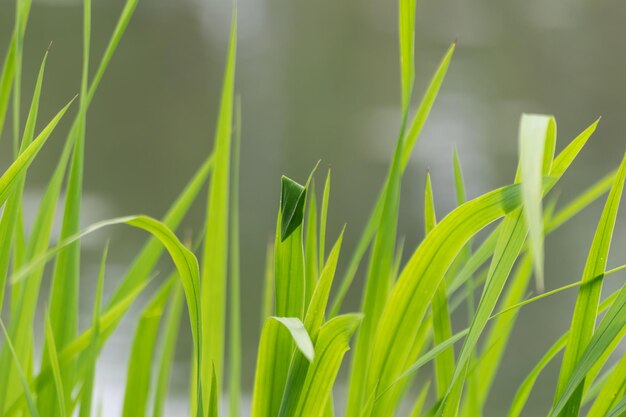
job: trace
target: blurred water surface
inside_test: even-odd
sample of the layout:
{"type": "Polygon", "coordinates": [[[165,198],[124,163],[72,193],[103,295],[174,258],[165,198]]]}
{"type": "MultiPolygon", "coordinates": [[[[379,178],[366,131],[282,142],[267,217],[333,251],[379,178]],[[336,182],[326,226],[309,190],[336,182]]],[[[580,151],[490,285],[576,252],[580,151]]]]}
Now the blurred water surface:
{"type": "MultiPolygon", "coordinates": [[[[260,294],[265,246],[273,231],[281,173],[303,181],[318,159],[322,160],[320,173],[332,167],[332,196],[328,239],[333,239],[347,221],[346,249],[354,244],[385,175],[399,125],[399,79],[395,1],[367,0],[300,2],[281,0],[239,0],[239,45],[237,67],[237,91],[241,94],[243,107],[241,210],[244,349],[244,379],[247,390],[251,387],[259,329],[260,294]]],[[[616,1],[527,0],[523,2],[420,0],[417,13],[416,92],[419,96],[450,43],[457,37],[459,45],[441,94],[423,133],[405,177],[400,232],[406,239],[406,249],[414,249],[422,235],[421,197],[426,168],[432,173],[439,217],[454,207],[450,155],[454,144],[459,149],[471,197],[512,181],[517,153],[517,124],[521,112],[553,113],[559,124],[559,149],[600,115],[604,117],[593,139],[561,184],[561,202],[616,167],[626,147],[626,85],[625,2],[616,1]]],[[[160,217],[211,148],[230,21],[231,3],[220,0],[140,0],[138,9],[100,87],[89,114],[85,180],[87,206],[82,223],[138,212],[160,217]]],[[[24,92],[31,92],[39,61],[52,40],[40,120],[47,119],[80,88],[81,9],[79,0],[34,0],[26,41],[24,92]]],[[[576,294],[572,292],[523,310],[488,407],[493,417],[504,414],[516,387],[545,350],[566,328],[576,294]]],[[[551,288],[578,280],[602,205],[597,203],[574,222],[547,239],[547,285],[551,288]]],[[[145,236],[118,228],[88,239],[84,247],[83,307],[87,324],[96,274],[95,262],[107,236],[112,238],[111,260],[106,287],[110,294],[145,236]]],[[[118,415],[123,394],[125,367],[136,314],[130,314],[103,353],[97,379],[107,415],[118,415]]],[[[96,65],[122,7],[123,0],[93,0],[92,69],[96,65]]],[[[30,218],[58,156],[64,135],[56,134],[31,170],[26,218],[30,218]]],[[[190,339],[185,321],[180,340],[169,415],[181,415],[185,403],[190,339]]],[[[540,415],[550,403],[557,367],[553,365],[535,390],[527,415],[540,415]]],[[[6,45],[14,22],[12,0],[0,0],[0,45],[6,45]]],[[[180,230],[187,235],[197,234],[202,225],[204,195],[180,230]]],[[[623,264],[624,221],[620,219],[609,265],[623,264]]],[[[357,310],[361,285],[358,279],[345,309],[357,310]]],[[[10,139],[4,134],[0,156],[6,165],[10,139]]],[[[456,326],[463,326],[466,320],[459,315],[456,326]]],[[[58,131],[67,132],[67,121],[58,131]]]]}

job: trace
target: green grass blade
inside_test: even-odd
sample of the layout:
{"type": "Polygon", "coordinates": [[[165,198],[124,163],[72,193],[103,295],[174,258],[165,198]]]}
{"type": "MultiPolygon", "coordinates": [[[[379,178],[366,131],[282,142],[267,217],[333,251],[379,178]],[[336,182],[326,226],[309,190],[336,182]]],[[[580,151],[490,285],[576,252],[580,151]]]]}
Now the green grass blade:
{"type": "MultiPolygon", "coordinates": [[[[557,400],[563,393],[583,352],[592,338],[597,317],[597,310],[602,288],[602,279],[595,279],[604,275],[607,259],[620,201],[626,176],[626,159],[621,166],[609,195],[590,249],[588,259],[584,269],[581,281],[585,283],[580,288],[570,327],[571,341],[566,348],[555,396],[555,405],[557,400]]],[[[577,414],[582,394],[582,386],[568,407],[571,411],[568,415],[577,414]]]]}
{"type": "MultiPolygon", "coordinates": [[[[311,301],[308,307],[304,322],[305,327],[313,343],[316,342],[320,328],[324,320],[324,316],[336,270],[343,237],[343,230],[331,251],[327,262],[321,273],[320,278],[313,292],[311,301]]],[[[309,366],[309,360],[302,355],[296,353],[293,358],[285,385],[278,417],[288,417],[294,415],[299,400],[309,366]]]]}
{"type": "Polygon", "coordinates": [[[315,357],[309,367],[300,398],[294,417],[323,417],[326,404],[330,397],[332,389],[344,355],[349,349],[348,343],[362,318],[360,314],[350,314],[336,317],[330,320],[320,328],[318,339],[315,344],[315,357]]]}
{"type": "Polygon", "coordinates": [[[52,327],[48,312],[45,315],[45,326],[46,330],[45,332],[46,342],[49,347],[48,352],[52,371],[56,390],[55,395],[57,402],[59,415],[63,417],[67,416],[67,412],[65,400],[65,392],[62,379],[60,366],[56,349],[56,344],[54,340],[52,327]]]}
{"type": "MultiPolygon", "coordinates": [[[[387,386],[401,374],[412,347],[413,340],[403,335],[416,333],[436,290],[449,267],[458,253],[472,236],[490,223],[507,214],[521,203],[520,186],[510,186],[493,191],[466,203],[451,212],[437,225],[418,247],[403,270],[385,306],[376,335],[368,379],[368,393],[375,386],[387,386]],[[429,279],[420,279],[427,274],[429,279]]],[[[387,409],[382,401],[373,415],[384,415],[382,410],[387,409]]]]}
{"type": "MultiPolygon", "coordinates": [[[[432,300],[432,310],[433,332],[434,343],[438,344],[452,336],[452,328],[448,305],[446,290],[446,281],[442,280],[432,300]]],[[[439,396],[443,396],[446,391],[452,377],[454,370],[454,352],[452,346],[435,359],[435,372],[437,392],[439,396]]],[[[434,228],[436,224],[436,215],[430,174],[427,173],[425,192],[425,205],[424,209],[425,217],[425,235],[428,235],[434,228]]]]}
{"type": "Polygon", "coordinates": [[[94,302],[92,317],[92,329],[93,329],[91,342],[86,354],[87,358],[87,370],[85,373],[83,388],[80,397],[80,404],[79,417],[88,417],[92,415],[93,394],[95,382],[96,365],[98,356],[98,341],[100,333],[100,328],[99,317],[100,317],[106,267],[106,262],[108,255],[109,244],[107,243],[102,254],[94,302]]]}
{"type": "Polygon", "coordinates": [[[172,295],[160,344],[162,348],[157,361],[158,365],[158,370],[153,402],[153,417],[163,417],[164,413],[164,408],[168,390],[178,336],[181,316],[183,307],[183,292],[180,285],[176,285],[172,295]]]}
{"type": "Polygon", "coordinates": [[[325,245],[328,213],[328,209],[330,197],[331,177],[331,171],[329,168],[325,182],[322,201],[320,218],[319,239],[319,250],[318,254],[319,262],[319,270],[321,271],[326,261],[325,245]]]}
{"type": "Polygon", "coordinates": [[[318,243],[317,206],[317,202],[315,190],[315,181],[312,180],[310,189],[308,190],[307,197],[308,203],[305,236],[305,309],[309,302],[317,280],[319,272],[318,267],[318,243]]]}
{"type": "Polygon", "coordinates": [[[214,143],[215,167],[211,178],[207,205],[205,241],[201,274],[202,280],[202,291],[203,355],[206,365],[201,370],[201,377],[205,386],[204,396],[209,396],[211,370],[207,363],[214,363],[217,379],[219,400],[221,391],[224,362],[227,278],[229,219],[229,192],[231,153],[231,139],[233,116],[237,30],[237,12],[236,5],[233,9],[230,37],[214,143]]]}
{"type": "Polygon", "coordinates": [[[12,87],[15,68],[15,32],[14,32],[7,51],[1,73],[0,74],[0,136],[4,129],[4,125],[8,108],[8,104],[12,87]]]}
{"type": "MultiPolygon", "coordinates": [[[[474,351],[490,316],[494,309],[515,262],[519,255],[525,242],[528,229],[524,220],[522,209],[518,209],[507,215],[501,226],[485,287],[476,313],[473,317],[469,335],[465,340],[459,356],[452,383],[438,413],[445,417],[456,417],[460,401],[468,362],[474,351]]],[[[546,194],[556,183],[571,164],[594,130],[588,128],[570,143],[555,159],[551,167],[549,181],[543,185],[542,194],[546,194]]],[[[516,180],[522,179],[518,174],[516,180]]],[[[547,149],[551,152],[551,146],[547,149]]]]}
{"type": "MultiPolygon", "coordinates": [[[[402,173],[405,170],[416,142],[419,137],[426,120],[431,110],[447,72],[453,54],[457,43],[453,43],[445,54],[428,86],[416,112],[407,130],[402,155],[402,173]]],[[[339,312],[344,299],[352,283],[363,258],[376,232],[382,212],[384,189],[379,196],[373,210],[359,239],[355,250],[349,262],[347,269],[342,278],[340,287],[334,299],[330,315],[332,317],[336,316],[339,312]]]]}
{"type": "Polygon", "coordinates": [[[552,156],[545,151],[547,141],[554,142],[552,139],[548,139],[549,131],[555,132],[556,129],[549,129],[550,125],[557,126],[553,117],[542,115],[523,114],[520,122],[519,141],[521,180],[524,204],[524,213],[528,227],[529,240],[532,254],[534,259],[535,271],[538,291],[543,292],[544,286],[544,260],[542,190],[542,176],[549,173],[549,166],[544,171],[544,167],[547,154],[548,165],[552,162],[552,156]]]}
{"type": "Polygon", "coordinates": [[[274,308],[274,277],[275,273],[274,268],[274,247],[271,241],[267,243],[263,287],[263,295],[261,315],[261,326],[265,321],[265,320],[273,314],[274,308]]]}
{"type": "Polygon", "coordinates": [[[519,139],[521,178],[524,196],[524,209],[529,231],[529,240],[534,263],[538,291],[542,292],[545,285],[544,280],[544,250],[543,245],[544,233],[542,199],[542,176],[550,174],[556,142],[556,121],[552,116],[524,114],[520,123],[520,135],[519,139]]]}
{"type": "Polygon", "coordinates": [[[240,413],[241,393],[241,349],[240,284],[240,253],[239,220],[239,182],[240,160],[241,126],[241,99],[237,97],[235,108],[235,125],[233,147],[233,163],[232,196],[230,219],[231,223],[230,232],[230,271],[230,332],[229,377],[229,411],[230,417],[239,417],[240,413]]]}
{"type": "Polygon", "coordinates": [[[427,382],[421,390],[419,394],[416,399],[415,403],[413,404],[412,409],[410,416],[413,417],[420,417],[422,414],[422,412],[428,393],[431,384],[427,382]]]}
{"type": "Polygon", "coordinates": [[[605,417],[622,417],[626,411],[626,396],[625,396],[621,398],[621,399],[606,415],[605,417]]]}
{"type": "Polygon", "coordinates": [[[589,417],[602,417],[608,414],[610,409],[617,405],[618,399],[624,395],[624,391],[626,387],[626,356],[622,356],[611,372],[607,373],[608,378],[603,385],[596,398],[587,415],[589,417]]]}
{"type": "Polygon", "coordinates": [[[23,370],[19,362],[17,354],[11,341],[8,333],[3,321],[0,318],[0,326],[4,334],[6,344],[11,354],[16,365],[19,378],[24,394],[29,412],[31,417],[39,417],[39,415],[35,401],[32,395],[31,390],[23,370]]]}
{"type": "Polygon", "coordinates": [[[156,343],[162,316],[167,302],[172,292],[176,277],[165,283],[148,304],[139,318],[132,345],[128,365],[122,417],[146,417],[148,399],[152,381],[152,368],[156,343]]]}
{"type": "Polygon", "coordinates": [[[51,134],[72,103],[73,98],[66,106],[62,108],[41,132],[25,150],[18,157],[0,177],[0,205],[5,203],[11,191],[11,188],[21,173],[28,168],[51,134]]]}
{"type": "Polygon", "coordinates": [[[218,417],[219,414],[218,409],[219,405],[218,396],[218,386],[216,373],[214,364],[212,364],[211,369],[211,378],[210,391],[208,406],[208,417],[218,417]]]}
{"type": "MultiPolygon", "coordinates": [[[[7,242],[0,246],[0,312],[2,310],[11,250],[15,227],[19,217],[25,178],[25,170],[17,180],[15,185],[7,202],[0,221],[0,241],[7,242]]],[[[34,136],[36,122],[39,109],[39,105],[44,74],[48,53],[46,52],[42,61],[38,75],[25,128],[24,133],[20,146],[20,153],[24,152],[27,146],[31,143],[34,136]]]]}
{"type": "Polygon", "coordinates": [[[276,416],[279,410],[284,382],[281,375],[276,375],[275,370],[280,362],[291,361],[291,351],[278,348],[282,342],[281,334],[293,340],[303,355],[312,360],[315,354],[312,342],[303,324],[298,318],[271,317],[266,320],[261,336],[257,359],[256,373],[253,393],[251,417],[265,417],[276,416]]]}
{"type": "Polygon", "coordinates": [[[415,24],[416,0],[399,0],[399,6],[400,10],[399,15],[399,36],[400,52],[402,109],[403,119],[406,117],[410,103],[413,87],[415,75],[414,51],[415,37],[415,24]]]}

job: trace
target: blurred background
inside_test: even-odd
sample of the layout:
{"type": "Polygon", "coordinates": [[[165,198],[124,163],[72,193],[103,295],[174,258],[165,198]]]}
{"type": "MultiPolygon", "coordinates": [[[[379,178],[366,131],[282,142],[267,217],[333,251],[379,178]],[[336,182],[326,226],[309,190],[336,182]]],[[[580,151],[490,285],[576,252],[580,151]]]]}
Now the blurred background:
{"type": "MultiPolygon", "coordinates": [[[[238,0],[239,30],[236,89],[242,96],[243,122],[241,190],[242,294],[245,387],[251,388],[259,331],[260,298],[266,244],[272,235],[278,203],[281,173],[302,181],[320,158],[319,186],[327,169],[333,169],[328,239],[334,241],[343,224],[348,223],[343,268],[385,177],[400,122],[400,100],[396,1],[358,0],[299,2],[280,0],[238,0]]],[[[416,148],[403,183],[400,234],[406,238],[406,253],[412,252],[423,235],[421,203],[426,169],[432,174],[439,218],[453,208],[452,147],[459,149],[470,198],[512,181],[517,157],[517,128],[521,112],[552,113],[558,121],[558,150],[599,116],[603,116],[599,129],[559,186],[561,203],[617,166],[626,148],[626,47],[624,31],[626,3],[620,1],[528,0],[523,2],[428,0],[418,2],[416,45],[416,98],[420,96],[451,41],[458,37],[458,47],[442,90],[416,148]]],[[[142,0],[96,95],[88,117],[83,225],[114,216],[142,213],[160,217],[211,149],[229,31],[231,3],[225,0],[142,0]]],[[[51,41],[40,120],[48,120],[80,87],[82,12],[80,0],[34,0],[27,33],[23,81],[26,107],[43,54],[51,41]]],[[[497,417],[507,410],[517,386],[546,349],[567,329],[575,297],[575,290],[523,309],[487,410],[497,417]]],[[[547,287],[552,288],[579,280],[603,201],[599,202],[546,240],[547,287]]],[[[85,325],[89,321],[99,254],[107,237],[113,239],[106,288],[110,293],[146,237],[119,227],[88,238],[84,244],[83,304],[85,325]]],[[[131,313],[102,354],[97,381],[107,415],[120,415],[126,366],[136,316],[131,313]]],[[[33,214],[58,156],[68,124],[66,120],[33,165],[27,186],[26,217],[33,214]]],[[[93,0],[92,69],[97,64],[123,5],[123,0],[93,0]]],[[[190,337],[183,321],[168,415],[180,415],[185,408],[190,337]]],[[[538,415],[549,406],[558,367],[556,362],[540,380],[526,415],[538,415]]],[[[5,49],[13,26],[13,0],[0,0],[0,44],[5,49]]],[[[194,235],[202,226],[205,198],[203,194],[182,226],[181,234],[194,235]]],[[[626,222],[620,216],[609,267],[622,264],[626,222]]],[[[362,278],[359,274],[344,309],[358,310],[362,278]]],[[[0,161],[7,166],[10,142],[8,125],[0,145],[0,161]]],[[[614,289],[624,276],[614,276],[606,286],[614,289]]],[[[459,329],[466,324],[462,315],[455,320],[459,329]]],[[[163,276],[171,267],[163,262],[163,276]]]]}

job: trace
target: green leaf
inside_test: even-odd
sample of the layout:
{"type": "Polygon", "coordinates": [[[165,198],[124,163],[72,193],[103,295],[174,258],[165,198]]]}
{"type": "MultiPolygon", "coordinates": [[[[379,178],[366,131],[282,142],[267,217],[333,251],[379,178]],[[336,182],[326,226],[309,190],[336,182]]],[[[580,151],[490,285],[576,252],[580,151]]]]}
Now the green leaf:
{"type": "Polygon", "coordinates": [[[416,0],[399,0],[399,33],[400,55],[401,73],[402,95],[402,104],[403,118],[405,118],[410,102],[413,86],[415,74],[414,52],[415,34],[415,26],[416,0]]]}
{"type": "MultiPolygon", "coordinates": [[[[626,158],[621,166],[609,195],[592,243],[581,280],[583,284],[580,288],[570,327],[571,337],[565,352],[555,396],[555,405],[565,391],[565,386],[569,384],[575,369],[579,363],[583,351],[590,345],[597,317],[597,310],[600,298],[602,285],[602,278],[604,274],[614,227],[626,177],[626,158]]],[[[582,386],[580,386],[568,406],[567,415],[577,414],[582,396],[582,386]]]]}
{"type": "Polygon", "coordinates": [[[261,338],[258,352],[255,381],[253,393],[251,417],[272,417],[277,415],[280,405],[284,380],[282,375],[277,375],[275,370],[281,362],[287,362],[291,360],[291,350],[280,349],[280,345],[283,341],[279,334],[288,335],[296,344],[304,356],[313,359],[315,354],[312,342],[301,321],[297,318],[290,318],[270,317],[266,321],[261,334],[261,338]]]}
{"type": "MultiPolygon", "coordinates": [[[[466,203],[451,212],[429,233],[413,254],[401,274],[385,306],[375,337],[375,342],[367,381],[368,393],[375,385],[386,387],[401,374],[412,348],[413,339],[405,336],[416,333],[436,290],[449,267],[458,253],[472,236],[489,224],[519,206],[521,199],[519,186],[510,186],[493,191],[466,203]],[[427,273],[428,279],[422,279],[427,273]]],[[[383,400],[374,411],[374,415],[380,415],[386,408],[383,400]]]]}
{"type": "MultiPolygon", "coordinates": [[[[343,230],[331,251],[327,262],[322,272],[312,295],[311,301],[307,309],[304,324],[307,331],[310,336],[313,343],[316,342],[320,328],[324,320],[324,316],[328,301],[329,296],[336,270],[343,237],[343,230]]],[[[310,361],[304,355],[300,355],[296,353],[293,358],[289,371],[282,397],[281,405],[278,416],[283,417],[292,416],[297,406],[309,366],[310,361]]]]}
{"type": "Polygon", "coordinates": [[[549,172],[553,156],[545,151],[547,142],[555,143],[556,123],[553,117],[543,115],[523,114],[520,121],[519,144],[521,179],[525,216],[528,226],[531,251],[534,258],[535,271],[538,291],[542,292],[544,288],[544,258],[542,198],[543,191],[542,176],[549,172]],[[545,171],[543,165],[547,165],[545,171]],[[548,133],[553,131],[553,135],[548,133]]]}
{"type": "MultiPolygon", "coordinates": [[[[446,290],[446,281],[442,280],[432,300],[432,314],[434,343],[438,344],[452,336],[452,328],[448,305],[446,290]]],[[[443,396],[448,386],[454,371],[454,349],[451,347],[435,359],[435,371],[437,390],[438,396],[443,396]]],[[[427,173],[424,199],[425,203],[424,211],[425,215],[425,235],[428,235],[434,228],[436,224],[436,215],[430,173],[427,173]]]]}
{"type": "Polygon", "coordinates": [[[324,265],[326,261],[325,244],[326,240],[326,234],[328,213],[328,209],[330,197],[331,175],[331,171],[329,168],[325,182],[322,202],[320,219],[319,242],[319,250],[318,254],[319,262],[319,270],[322,270],[324,265]]]}
{"type": "Polygon", "coordinates": [[[319,272],[318,269],[319,264],[318,257],[318,242],[317,207],[317,203],[315,189],[315,181],[312,180],[310,188],[306,194],[308,202],[305,236],[305,308],[310,300],[317,281],[319,272]]]}
{"type": "Polygon", "coordinates": [[[48,351],[51,367],[53,374],[56,391],[55,395],[58,405],[58,412],[63,417],[67,416],[67,413],[65,400],[63,382],[61,375],[61,371],[60,367],[54,339],[52,327],[49,316],[49,313],[45,313],[45,332],[46,342],[49,347],[48,351]]]}
{"type": "Polygon", "coordinates": [[[309,367],[300,398],[294,417],[323,417],[326,404],[330,397],[331,391],[344,355],[349,349],[348,343],[361,320],[362,315],[356,314],[348,314],[331,319],[321,327],[315,346],[315,357],[309,367]]]}
{"type": "Polygon", "coordinates": [[[206,217],[205,245],[203,250],[202,275],[202,326],[204,367],[200,369],[201,378],[205,385],[204,396],[208,398],[211,376],[208,363],[212,362],[215,367],[218,389],[217,394],[218,400],[221,395],[224,356],[227,290],[227,279],[229,220],[229,195],[231,147],[233,115],[237,35],[237,9],[235,4],[233,9],[229,44],[214,142],[215,165],[209,188],[206,217]]]}
{"type": "Polygon", "coordinates": [[[16,365],[17,371],[19,378],[24,394],[30,415],[30,417],[39,417],[39,415],[35,401],[32,395],[31,390],[23,370],[19,363],[18,356],[15,350],[3,321],[0,318],[0,326],[4,334],[6,344],[11,354],[16,365]]]}
{"type": "Polygon", "coordinates": [[[605,417],[619,417],[623,416],[626,411],[626,396],[624,396],[615,406],[615,407],[610,410],[606,415],[605,417]]]}
{"type": "MultiPolygon", "coordinates": [[[[453,43],[443,58],[430,82],[406,133],[403,143],[402,162],[402,173],[406,169],[413,149],[431,110],[447,72],[456,44],[453,43]]],[[[350,287],[362,260],[376,232],[382,212],[384,190],[382,190],[359,239],[354,252],[350,260],[347,268],[341,280],[341,284],[333,303],[330,315],[332,317],[338,315],[343,301],[350,287]]]]}
{"type": "Polygon", "coordinates": [[[611,408],[616,406],[619,398],[623,396],[626,385],[626,356],[622,356],[617,363],[613,370],[607,373],[608,377],[603,385],[587,415],[589,417],[602,417],[606,416],[611,408]]]}
{"type": "Polygon", "coordinates": [[[304,206],[306,195],[306,191],[305,187],[292,180],[285,176],[281,176],[281,232],[280,236],[282,243],[303,223],[304,206]]]}
{"type": "Polygon", "coordinates": [[[239,225],[239,182],[240,160],[241,126],[241,101],[238,95],[235,105],[235,125],[233,147],[233,170],[231,202],[230,224],[230,280],[230,320],[229,389],[229,412],[231,417],[238,417],[240,414],[241,392],[241,330],[240,301],[241,297],[240,290],[240,248],[239,225]]]}

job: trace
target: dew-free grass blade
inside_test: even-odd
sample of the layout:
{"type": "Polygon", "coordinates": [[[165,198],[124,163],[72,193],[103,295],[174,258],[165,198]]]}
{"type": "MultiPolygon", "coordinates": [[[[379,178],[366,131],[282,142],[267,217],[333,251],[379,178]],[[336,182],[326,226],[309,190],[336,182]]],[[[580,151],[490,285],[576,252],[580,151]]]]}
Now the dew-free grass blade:
{"type": "Polygon", "coordinates": [[[282,243],[303,223],[304,210],[304,206],[306,198],[306,190],[304,186],[285,176],[282,176],[281,181],[281,228],[280,237],[282,243]]]}
{"type": "MultiPolygon", "coordinates": [[[[433,338],[435,344],[439,344],[452,336],[452,331],[451,320],[448,308],[448,303],[446,291],[446,281],[442,280],[433,297],[432,304],[433,338]]],[[[452,346],[435,359],[435,372],[437,392],[439,396],[443,396],[448,386],[454,371],[454,352],[452,346]]],[[[427,172],[424,202],[425,201],[424,213],[425,233],[426,237],[433,230],[436,225],[436,215],[430,173],[427,172]]]]}
{"type": "MultiPolygon", "coordinates": [[[[523,217],[523,212],[521,208],[508,214],[502,223],[484,290],[479,303],[477,311],[473,318],[468,336],[465,340],[459,356],[452,383],[437,414],[446,417],[452,417],[456,416],[461,399],[462,389],[467,368],[467,364],[473,353],[490,316],[494,309],[515,262],[519,255],[525,242],[528,229],[523,217]]],[[[541,188],[544,196],[559,180],[576,157],[595,129],[597,121],[574,139],[554,160],[552,164],[542,163],[543,174],[549,176],[541,188]]],[[[544,152],[552,153],[552,145],[544,146],[544,152]]],[[[519,170],[516,176],[516,182],[520,181],[521,177],[519,170]]],[[[552,141],[545,134],[543,140],[552,141]]],[[[549,158],[542,157],[542,161],[549,158]]]]}
{"type": "Polygon", "coordinates": [[[554,146],[556,142],[556,123],[553,117],[533,114],[523,114],[520,122],[519,143],[520,164],[525,216],[528,225],[530,246],[534,261],[538,290],[542,293],[544,286],[544,257],[542,199],[542,176],[550,172],[550,167],[553,158],[554,146]]]}
{"type": "Polygon", "coordinates": [[[291,338],[304,356],[312,360],[315,354],[312,342],[303,324],[298,318],[271,317],[266,320],[261,336],[257,359],[256,373],[253,393],[251,417],[269,417],[278,415],[284,382],[281,375],[275,375],[279,362],[291,361],[291,350],[278,349],[282,339],[277,335],[281,333],[291,338]],[[287,353],[287,357],[282,356],[287,353]],[[277,376],[281,378],[277,380],[277,376]]]}
{"type": "Polygon", "coordinates": [[[349,349],[349,342],[354,332],[362,319],[362,314],[347,314],[331,319],[320,328],[319,335],[315,344],[315,357],[309,367],[300,398],[294,417],[323,417],[326,404],[330,397],[332,389],[344,355],[349,349]]]}
{"type": "Polygon", "coordinates": [[[50,365],[52,370],[55,387],[55,395],[58,408],[55,408],[61,417],[67,417],[67,411],[63,383],[59,361],[53,334],[52,326],[50,320],[49,313],[46,311],[45,318],[45,335],[47,344],[49,347],[48,352],[50,365]]]}
{"type": "Polygon", "coordinates": [[[241,391],[241,324],[240,301],[241,297],[240,290],[240,248],[239,225],[239,182],[240,160],[241,128],[241,101],[239,95],[235,102],[233,154],[232,193],[231,197],[230,230],[230,267],[229,272],[230,290],[230,315],[229,376],[229,412],[231,417],[238,417],[240,413],[241,391]]]}
{"type": "Polygon", "coordinates": [[[218,385],[218,400],[220,397],[224,365],[223,360],[224,355],[226,312],[229,217],[230,192],[229,188],[231,164],[231,139],[233,119],[235,72],[237,41],[237,8],[233,7],[229,45],[227,55],[214,143],[215,167],[211,178],[207,205],[205,241],[202,265],[202,291],[203,355],[205,359],[205,364],[200,373],[205,385],[204,394],[207,398],[211,377],[209,363],[214,363],[218,385]]]}
{"type": "Polygon", "coordinates": [[[98,356],[98,343],[100,332],[100,328],[99,317],[100,317],[106,267],[106,262],[108,255],[108,248],[109,246],[108,241],[103,251],[94,300],[92,316],[92,326],[93,331],[90,345],[85,354],[87,364],[81,394],[79,397],[80,406],[79,413],[79,417],[88,417],[92,415],[93,394],[95,382],[96,363],[98,356]]]}
{"type": "Polygon", "coordinates": [[[622,397],[626,388],[626,356],[622,356],[614,368],[609,372],[607,372],[608,377],[600,390],[587,415],[589,417],[602,417],[607,415],[610,409],[616,405],[618,401],[618,398],[622,397]]]}
{"type": "Polygon", "coordinates": [[[326,241],[326,236],[328,213],[329,202],[330,198],[331,176],[331,171],[329,168],[325,182],[322,200],[320,219],[319,234],[319,250],[318,254],[319,262],[319,270],[322,270],[326,261],[325,245],[326,241]]]}
{"type": "MultiPolygon", "coordinates": [[[[520,188],[516,184],[493,191],[468,202],[454,210],[439,223],[418,247],[403,270],[385,306],[376,335],[367,382],[368,392],[375,386],[385,387],[392,383],[403,371],[404,366],[412,347],[413,340],[404,336],[416,333],[431,300],[444,275],[458,253],[472,236],[489,224],[517,208],[521,202],[520,188]],[[422,279],[427,273],[429,279],[422,279]]],[[[382,400],[373,415],[385,415],[386,404],[382,400]]]]}
{"type": "Polygon", "coordinates": [[[318,268],[318,238],[317,201],[315,189],[315,182],[313,178],[310,188],[307,193],[308,204],[305,237],[305,309],[309,302],[317,280],[319,271],[318,268]]]}
{"type": "Polygon", "coordinates": [[[39,417],[39,413],[37,408],[36,403],[31,392],[31,388],[27,380],[24,372],[19,362],[17,354],[11,341],[10,337],[2,319],[0,319],[0,326],[4,335],[6,344],[16,364],[19,380],[23,390],[29,412],[31,417],[39,417]]]}
{"type": "Polygon", "coordinates": [[[183,305],[183,294],[182,287],[178,284],[176,284],[171,297],[165,322],[164,329],[160,342],[161,349],[157,360],[158,366],[153,399],[152,417],[163,417],[164,413],[164,408],[168,390],[172,368],[174,363],[174,355],[178,338],[179,328],[183,305]]]}
{"type": "MultiPolygon", "coordinates": [[[[310,304],[309,304],[305,318],[304,325],[313,343],[316,343],[319,331],[324,320],[324,316],[336,270],[343,237],[343,230],[330,253],[326,264],[322,271],[320,278],[313,292],[310,304]]],[[[310,361],[303,355],[296,353],[293,358],[290,366],[278,416],[281,417],[287,417],[293,415],[299,400],[309,366],[310,361]]]]}
{"type": "MultiPolygon", "coordinates": [[[[588,345],[593,335],[597,317],[597,310],[600,299],[602,284],[602,278],[604,274],[614,227],[626,177],[626,158],[621,166],[609,195],[595,234],[581,280],[583,284],[580,288],[570,327],[571,336],[565,352],[555,396],[555,405],[557,400],[563,393],[584,351],[588,345]]],[[[565,415],[577,414],[582,394],[582,385],[570,402],[567,408],[572,411],[565,415]]]]}
{"type": "MultiPolygon", "coordinates": [[[[406,132],[402,157],[402,173],[406,169],[415,144],[430,113],[447,72],[457,43],[453,43],[445,54],[428,86],[412,120],[406,132]]],[[[384,188],[380,194],[364,228],[345,272],[342,277],[340,287],[334,299],[330,314],[331,318],[339,314],[343,301],[350,287],[365,254],[376,232],[382,211],[384,188]]]]}

